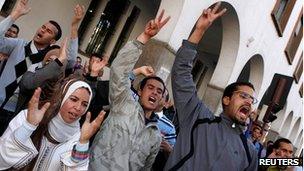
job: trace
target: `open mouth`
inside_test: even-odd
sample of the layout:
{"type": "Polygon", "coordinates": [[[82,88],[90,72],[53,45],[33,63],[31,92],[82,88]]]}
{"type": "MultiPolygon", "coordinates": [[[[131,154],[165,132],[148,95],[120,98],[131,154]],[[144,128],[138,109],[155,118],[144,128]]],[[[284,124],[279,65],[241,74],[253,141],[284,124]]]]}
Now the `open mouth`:
{"type": "Polygon", "coordinates": [[[242,106],[239,110],[241,114],[245,117],[249,115],[250,113],[250,107],[248,106],[242,106]]]}
{"type": "Polygon", "coordinates": [[[154,104],[156,102],[156,98],[151,96],[150,98],[149,96],[148,102],[149,100],[150,104],[154,104]]]}
{"type": "Polygon", "coordinates": [[[71,112],[67,112],[73,117],[71,118],[77,118],[77,115],[71,112]]]}
{"type": "Polygon", "coordinates": [[[37,38],[42,38],[42,34],[38,33],[37,36],[37,38]]]}

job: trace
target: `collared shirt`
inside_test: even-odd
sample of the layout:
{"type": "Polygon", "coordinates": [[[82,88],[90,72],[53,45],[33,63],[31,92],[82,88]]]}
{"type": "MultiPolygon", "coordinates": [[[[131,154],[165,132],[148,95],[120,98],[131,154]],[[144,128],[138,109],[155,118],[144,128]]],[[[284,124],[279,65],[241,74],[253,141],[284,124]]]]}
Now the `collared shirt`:
{"type": "Polygon", "coordinates": [[[161,112],[156,112],[157,117],[158,115],[158,120],[157,124],[159,128],[163,138],[168,141],[171,146],[175,146],[174,145],[176,141],[176,131],[174,126],[170,120],[163,114],[163,111],[159,111],[161,112]]]}

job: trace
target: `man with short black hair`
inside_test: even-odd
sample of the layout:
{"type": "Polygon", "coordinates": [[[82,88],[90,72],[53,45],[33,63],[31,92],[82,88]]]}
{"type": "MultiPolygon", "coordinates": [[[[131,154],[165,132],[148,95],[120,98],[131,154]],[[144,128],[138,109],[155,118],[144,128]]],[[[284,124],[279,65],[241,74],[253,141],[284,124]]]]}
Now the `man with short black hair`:
{"type": "Polygon", "coordinates": [[[100,129],[95,138],[91,149],[89,170],[150,170],[160,146],[161,138],[157,125],[157,120],[154,112],[165,91],[165,86],[163,80],[158,77],[151,76],[144,79],[141,84],[138,92],[139,98],[139,102],[134,98],[131,88],[131,81],[129,75],[142,52],[143,47],[152,37],[156,35],[169,19],[162,20],[165,11],[162,11],[159,17],[149,22],[146,26],[144,32],[139,35],[136,40],[127,43],[119,52],[111,66],[109,92],[109,97],[111,109],[108,117],[100,129]]]}
{"type": "Polygon", "coordinates": [[[263,145],[259,142],[262,135],[262,128],[260,126],[257,126],[253,127],[250,139],[255,147],[258,153],[258,158],[261,158],[261,154],[263,149],[263,145]]]}
{"type": "MultiPolygon", "coordinates": [[[[52,20],[51,20],[44,24],[39,28],[31,41],[27,41],[22,39],[13,38],[8,38],[4,37],[5,32],[7,31],[14,22],[22,16],[28,13],[31,10],[28,6],[28,0],[20,0],[16,3],[15,7],[9,16],[0,23],[0,52],[7,54],[9,54],[6,65],[3,68],[0,73],[0,123],[0,134],[1,136],[2,126],[13,117],[13,114],[16,108],[18,91],[16,91],[19,82],[22,76],[28,69],[32,64],[38,63],[42,61],[46,53],[51,49],[51,45],[55,43],[60,39],[62,32],[60,27],[58,23],[52,20]],[[5,122],[4,124],[1,122],[5,122]]],[[[68,59],[69,63],[75,61],[75,59],[68,59]]]]}
{"type": "Polygon", "coordinates": [[[5,36],[5,37],[12,38],[17,38],[18,36],[19,31],[19,27],[15,24],[12,24],[10,28],[6,31],[5,36]]]}
{"type": "Polygon", "coordinates": [[[292,158],[293,156],[293,146],[290,140],[285,138],[281,138],[277,140],[276,140],[273,145],[273,151],[268,158],[292,158]]]}
{"type": "Polygon", "coordinates": [[[193,80],[191,73],[193,66],[193,62],[197,54],[196,48],[204,33],[214,20],[218,18],[224,14],[227,9],[219,10],[221,3],[217,3],[214,7],[203,11],[196,23],[195,28],[188,39],[183,42],[181,47],[177,52],[171,75],[173,95],[179,123],[180,129],[174,149],[169,158],[166,165],[165,170],[197,170],[220,171],[220,170],[231,171],[242,170],[253,171],[257,170],[258,162],[257,157],[257,153],[252,143],[247,139],[243,133],[243,127],[252,110],[252,105],[258,101],[254,97],[254,89],[252,84],[243,82],[232,83],[226,87],[222,98],[223,112],[220,117],[216,117],[199,98],[197,94],[196,86],[193,80]]]}
{"type": "MultiPolygon", "coordinates": [[[[273,151],[272,152],[267,158],[293,158],[293,146],[290,140],[285,138],[280,138],[275,141],[272,147],[273,147],[273,151]]],[[[259,167],[259,171],[288,171],[289,169],[293,169],[293,167],[291,166],[285,166],[278,165],[274,166],[261,166],[259,167]]]]}

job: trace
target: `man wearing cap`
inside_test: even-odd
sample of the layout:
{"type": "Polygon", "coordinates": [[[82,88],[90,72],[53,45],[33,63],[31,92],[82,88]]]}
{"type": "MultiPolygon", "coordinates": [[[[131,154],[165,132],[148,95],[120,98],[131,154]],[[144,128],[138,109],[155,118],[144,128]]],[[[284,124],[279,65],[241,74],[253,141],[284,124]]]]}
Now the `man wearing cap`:
{"type": "Polygon", "coordinates": [[[27,0],[19,0],[14,9],[9,16],[0,23],[0,52],[7,54],[9,54],[6,64],[0,72],[0,135],[2,135],[3,130],[6,126],[12,116],[16,106],[17,97],[14,96],[19,82],[22,75],[28,70],[29,66],[36,63],[41,62],[47,52],[51,49],[51,45],[55,43],[60,39],[62,32],[60,27],[58,23],[51,20],[44,24],[39,28],[31,41],[26,41],[22,39],[14,39],[4,37],[5,33],[16,20],[30,11],[27,0]]]}

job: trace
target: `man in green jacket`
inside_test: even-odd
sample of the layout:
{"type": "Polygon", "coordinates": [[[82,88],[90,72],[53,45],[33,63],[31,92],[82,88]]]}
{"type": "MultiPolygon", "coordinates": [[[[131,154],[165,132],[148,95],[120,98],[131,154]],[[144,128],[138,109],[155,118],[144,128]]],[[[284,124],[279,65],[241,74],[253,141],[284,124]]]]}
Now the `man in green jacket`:
{"type": "Polygon", "coordinates": [[[137,102],[132,95],[131,84],[129,77],[129,73],[133,70],[134,66],[142,52],[144,44],[159,32],[162,27],[166,24],[170,17],[162,20],[164,12],[163,10],[159,17],[149,22],[146,26],[144,32],[139,35],[137,39],[126,44],[119,52],[111,67],[109,91],[110,109],[110,113],[100,130],[96,136],[91,149],[89,169],[92,170],[147,170],[151,168],[157,153],[158,153],[161,140],[161,136],[157,126],[157,121],[156,116],[153,111],[156,109],[165,91],[165,86],[162,79],[154,76],[145,78],[141,83],[138,93],[140,98],[137,102]]]}

